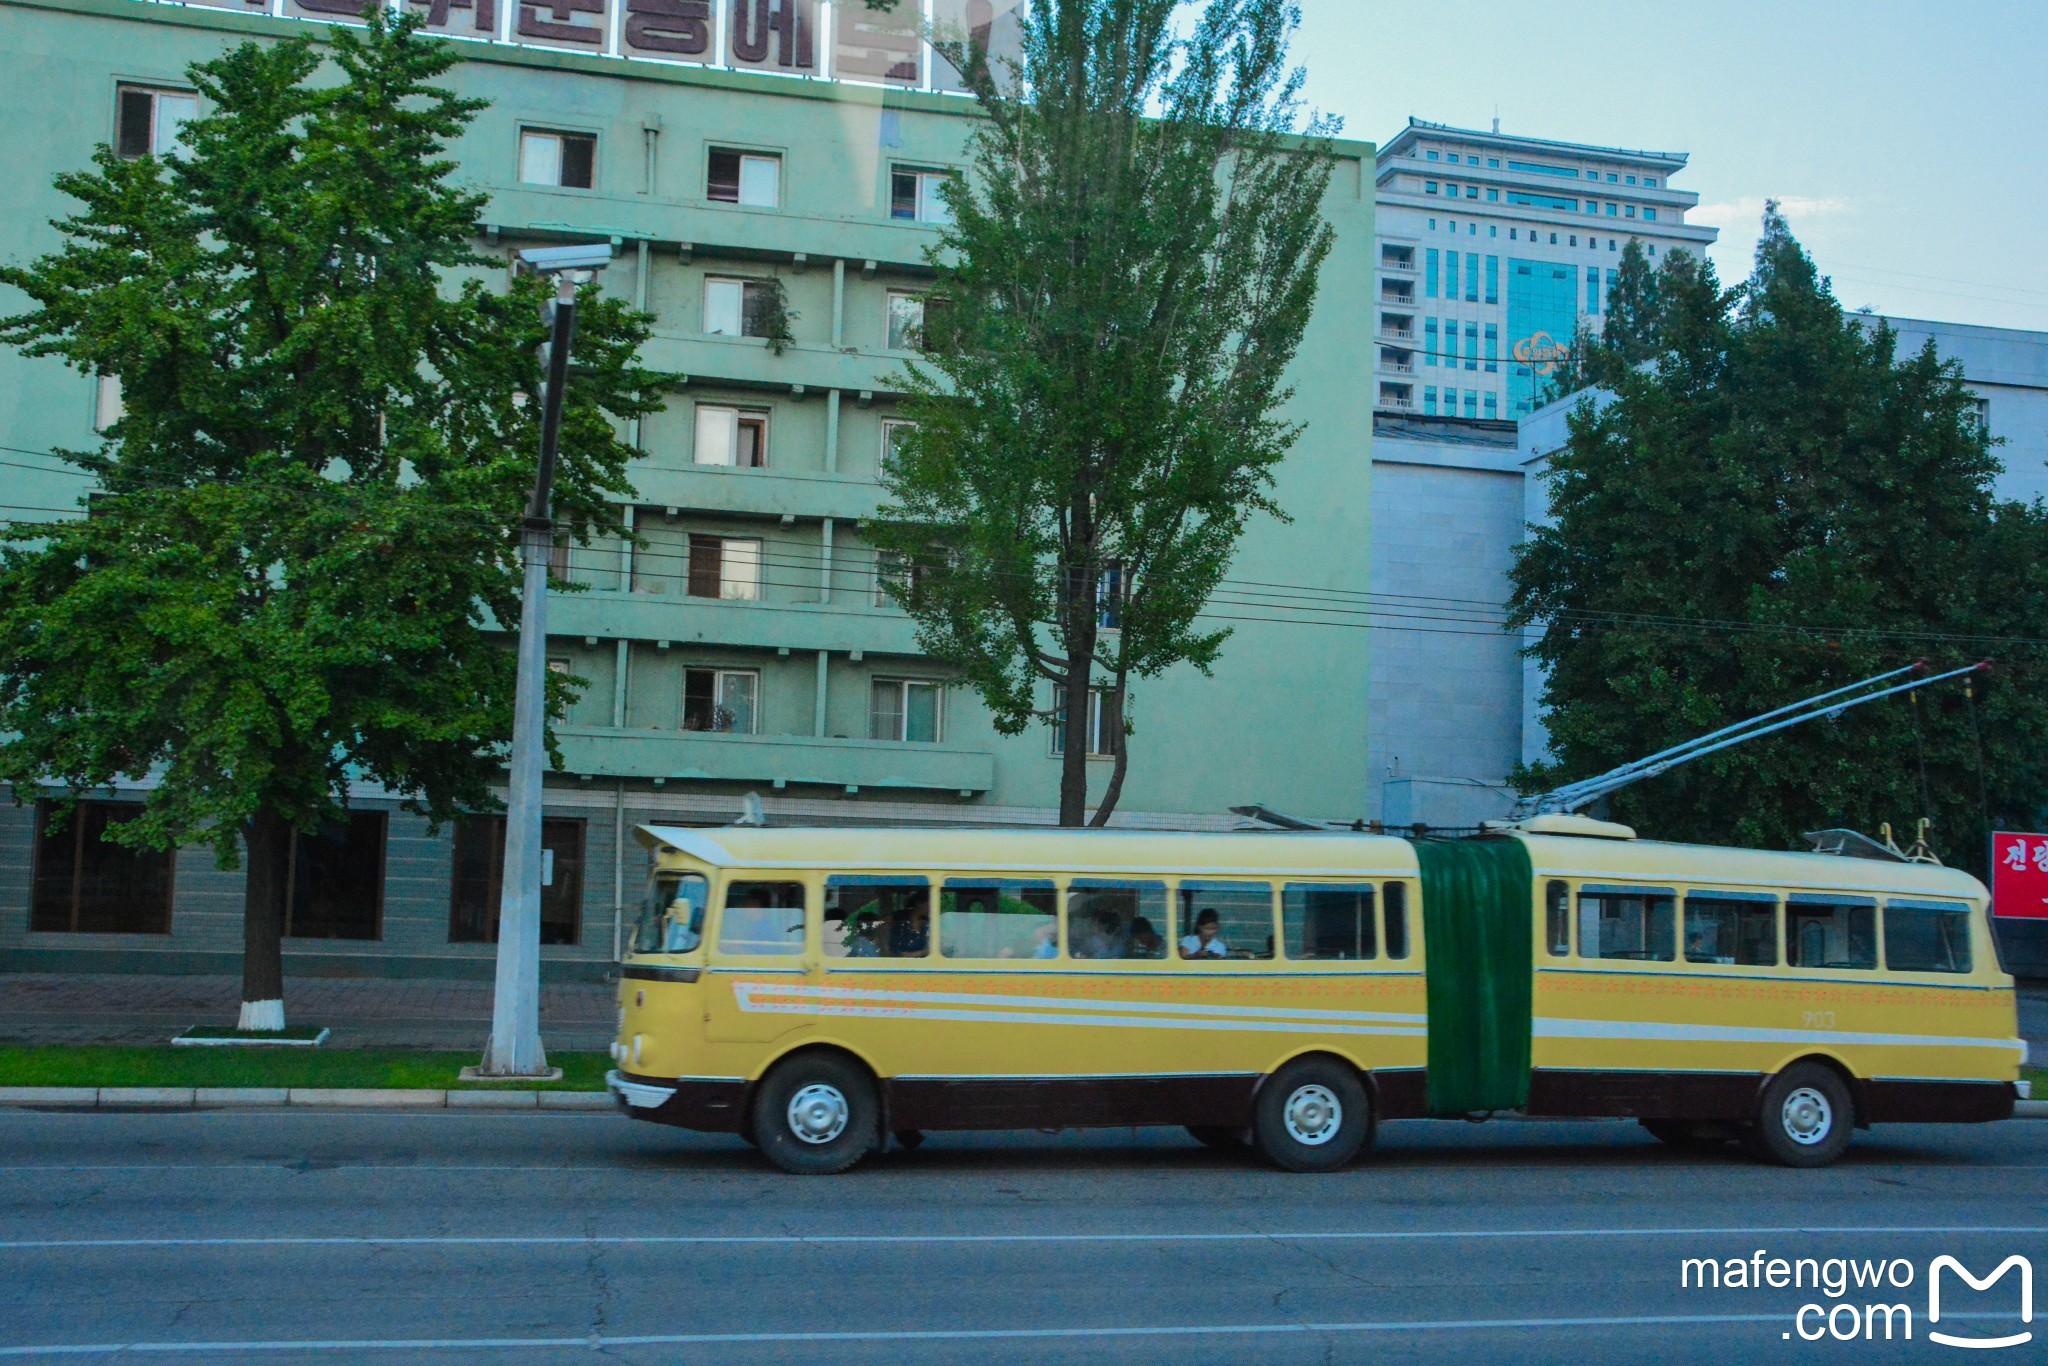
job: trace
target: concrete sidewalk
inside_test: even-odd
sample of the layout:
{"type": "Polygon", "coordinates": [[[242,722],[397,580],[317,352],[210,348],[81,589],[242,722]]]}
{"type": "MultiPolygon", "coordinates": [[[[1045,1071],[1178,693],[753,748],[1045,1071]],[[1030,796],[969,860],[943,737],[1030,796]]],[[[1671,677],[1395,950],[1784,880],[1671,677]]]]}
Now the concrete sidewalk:
{"type": "MultiPolygon", "coordinates": [[[[232,976],[159,976],[115,974],[0,974],[0,1044],[155,1045],[194,1025],[233,1025],[239,1009],[240,979],[232,976]]],[[[409,1047],[465,1050],[481,1048],[489,1032],[493,987],[485,981],[286,978],[286,1017],[292,1025],[323,1025],[332,1031],[325,1048],[409,1047]]],[[[541,1036],[550,1051],[603,1052],[613,1037],[616,1016],[615,987],[607,983],[544,984],[541,995],[541,1036]]]]}

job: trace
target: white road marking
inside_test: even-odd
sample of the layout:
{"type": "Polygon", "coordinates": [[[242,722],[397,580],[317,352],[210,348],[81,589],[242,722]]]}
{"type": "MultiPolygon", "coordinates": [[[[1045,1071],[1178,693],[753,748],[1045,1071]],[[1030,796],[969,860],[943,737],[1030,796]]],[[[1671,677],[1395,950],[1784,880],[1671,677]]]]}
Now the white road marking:
{"type": "MultiPolygon", "coordinates": [[[[1696,1327],[1786,1323],[1786,1313],[1713,1315],[1630,1315],[1551,1318],[1383,1321],[1018,1329],[963,1329],[717,1333],[496,1338],[345,1339],[85,1343],[0,1347],[0,1359],[118,1353],[192,1354],[339,1351],[462,1351],[770,1344],[942,1343],[947,1342],[1340,1335],[1527,1330],[1696,1327]]],[[[2011,1314],[1970,1313],[1944,1315],[1943,1320],[2010,1320],[2011,1314]]]]}
{"type": "Polygon", "coordinates": [[[0,1251],[187,1248],[571,1246],[578,1247],[921,1245],[1270,1243],[1279,1241],[1390,1242],[1580,1238],[1628,1238],[1888,1235],[1893,1236],[2048,1235],[2048,1226],[1811,1226],[1563,1229],[1162,1233],[814,1235],[624,1235],[284,1236],[67,1239],[17,1239],[0,1241],[0,1251]]]}

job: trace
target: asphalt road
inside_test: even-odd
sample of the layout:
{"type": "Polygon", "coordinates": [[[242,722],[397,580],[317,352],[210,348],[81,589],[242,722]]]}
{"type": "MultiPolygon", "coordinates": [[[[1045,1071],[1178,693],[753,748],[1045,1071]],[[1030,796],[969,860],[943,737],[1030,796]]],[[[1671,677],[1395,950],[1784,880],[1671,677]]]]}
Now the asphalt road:
{"type": "Polygon", "coordinates": [[[1983,1336],[2018,1332],[2016,1276],[1979,1295],[1949,1277],[1940,1325],[1926,1323],[1928,1263],[1950,1253],[1982,1276],[2014,1252],[2048,1272],[2048,1123],[1896,1128],[1863,1135],[1840,1167],[1805,1173],[1667,1151],[1624,1122],[1389,1125],[1375,1154],[1336,1177],[1289,1176],[1208,1152],[1169,1132],[939,1136],[838,1178],[793,1179],[771,1171],[736,1140],[695,1136],[610,1116],[327,1113],[80,1114],[0,1112],[0,1359],[274,1361],[863,1361],[1603,1361],[2043,1360],[2048,1334],[2014,1351],[1961,1353],[1927,1341],[1929,1328],[1983,1336]],[[1682,1289],[1682,1259],[1751,1257],[1902,1259],[1908,1289],[1682,1289]],[[1912,1343],[1800,1341],[1793,1316],[1805,1304],[1905,1303],[1914,1318],[1912,1343]]]}

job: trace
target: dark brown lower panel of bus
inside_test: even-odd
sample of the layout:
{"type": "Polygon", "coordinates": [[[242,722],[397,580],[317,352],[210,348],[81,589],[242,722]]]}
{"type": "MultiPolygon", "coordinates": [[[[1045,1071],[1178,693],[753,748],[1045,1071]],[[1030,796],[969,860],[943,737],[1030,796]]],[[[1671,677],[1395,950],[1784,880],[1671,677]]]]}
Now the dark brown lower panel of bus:
{"type": "Polygon", "coordinates": [[[1238,1128],[1249,1124],[1257,1075],[1081,1078],[897,1078],[886,1083],[888,1124],[898,1130],[1125,1127],[1159,1125],[1209,1125],[1238,1128]]]}
{"type": "MultiPolygon", "coordinates": [[[[1742,1073],[1573,1071],[1546,1069],[1534,1071],[1526,1114],[1530,1115],[1752,1121],[1768,1076],[1742,1073]]],[[[1931,1080],[1867,1080],[1854,1083],[1859,1123],[1929,1122],[1966,1123],[2010,1119],[2017,1094],[2011,1083],[1931,1080]]]]}
{"type": "Polygon", "coordinates": [[[631,1117],[705,1132],[735,1133],[741,1130],[747,1089],[745,1081],[716,1079],[686,1079],[665,1081],[658,1078],[626,1074],[624,1080],[648,1085],[676,1087],[675,1094],[658,1107],[626,1110],[631,1117]]]}

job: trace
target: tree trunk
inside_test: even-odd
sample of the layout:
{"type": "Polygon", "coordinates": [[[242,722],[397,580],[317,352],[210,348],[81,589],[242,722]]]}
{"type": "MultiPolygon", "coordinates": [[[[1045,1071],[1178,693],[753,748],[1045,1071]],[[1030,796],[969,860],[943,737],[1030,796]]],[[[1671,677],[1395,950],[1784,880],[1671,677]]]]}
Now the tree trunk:
{"type": "Polygon", "coordinates": [[[1060,796],[1060,826],[1079,827],[1087,825],[1087,768],[1089,756],[1090,686],[1096,638],[1095,587],[1084,566],[1071,566],[1067,571],[1064,638],[1062,643],[1068,662],[1064,684],[1064,730],[1060,796]]]}
{"type": "Polygon", "coordinates": [[[266,808],[259,811],[244,827],[246,859],[244,964],[239,1029],[250,1031],[283,1031],[285,1024],[282,990],[282,958],[283,914],[292,828],[282,817],[266,808]]]}
{"type": "Polygon", "coordinates": [[[1111,705],[1105,718],[1105,723],[1112,722],[1116,728],[1113,772],[1102,799],[1090,823],[1095,828],[1105,827],[1116,809],[1127,772],[1128,760],[1128,737],[1123,722],[1127,691],[1127,676],[1120,675],[1111,696],[1111,705]]]}

